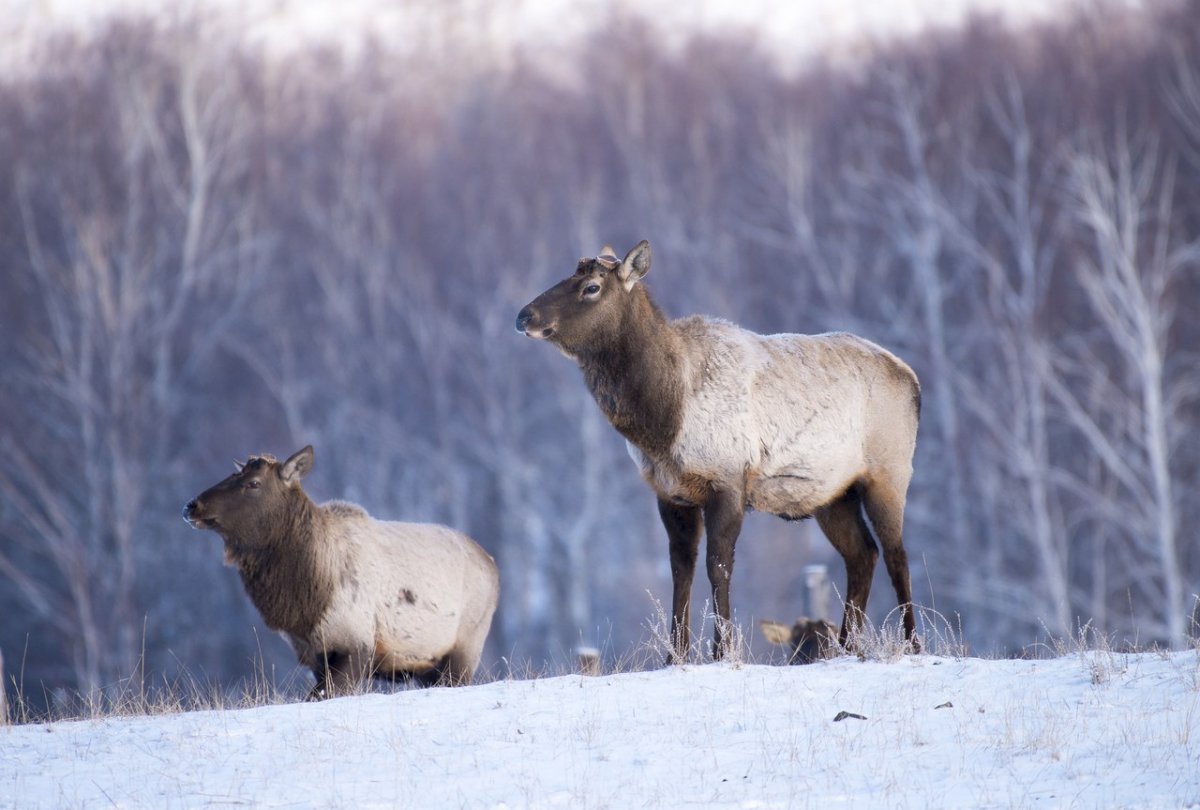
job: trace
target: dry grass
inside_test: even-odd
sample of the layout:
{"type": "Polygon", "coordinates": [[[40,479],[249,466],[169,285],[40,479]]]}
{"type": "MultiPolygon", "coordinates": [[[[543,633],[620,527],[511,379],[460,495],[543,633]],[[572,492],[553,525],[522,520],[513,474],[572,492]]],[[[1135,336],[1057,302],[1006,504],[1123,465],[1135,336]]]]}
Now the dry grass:
{"type": "MultiPolygon", "coordinates": [[[[621,655],[614,664],[612,672],[643,671],[660,668],[668,661],[675,647],[675,640],[671,631],[671,616],[661,602],[651,595],[652,614],[645,624],[645,636],[633,649],[621,655]]],[[[714,646],[714,632],[718,622],[724,621],[711,610],[710,603],[706,601],[699,612],[701,620],[700,627],[693,629],[683,664],[697,664],[713,660],[714,646]]],[[[737,666],[753,663],[749,642],[735,614],[724,630],[726,649],[722,662],[728,665],[737,666]]]]}
{"type": "Polygon", "coordinates": [[[84,692],[61,689],[34,694],[27,692],[19,675],[12,678],[13,694],[9,703],[7,717],[0,717],[0,723],[21,724],[51,723],[117,717],[166,715],[198,711],[240,709],[287,703],[303,698],[310,687],[305,670],[297,669],[281,679],[272,678],[259,661],[254,676],[231,689],[185,672],[172,678],[163,675],[161,680],[147,679],[140,663],[130,675],[112,684],[84,692]]]}

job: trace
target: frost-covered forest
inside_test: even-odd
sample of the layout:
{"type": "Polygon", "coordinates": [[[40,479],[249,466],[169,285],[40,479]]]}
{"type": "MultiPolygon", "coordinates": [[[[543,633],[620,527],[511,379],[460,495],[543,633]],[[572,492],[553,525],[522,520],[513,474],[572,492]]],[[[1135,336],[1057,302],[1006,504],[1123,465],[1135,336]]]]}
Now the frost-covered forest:
{"type": "MultiPolygon", "coordinates": [[[[906,531],[916,597],[979,653],[1016,653],[1040,635],[1068,636],[1084,622],[1120,643],[1179,645],[1194,631],[1200,576],[1200,318],[1200,18],[1188,2],[1089,6],[1067,21],[1015,29],[985,20],[796,70],[782,67],[747,34],[670,38],[644,18],[616,15],[559,61],[461,46],[455,27],[410,43],[373,42],[353,53],[317,46],[267,55],[209,17],[166,23],[128,14],[87,33],[46,37],[0,79],[0,651],[27,691],[99,689],[131,674],[235,683],[261,667],[291,672],[291,652],[261,625],[213,535],[188,529],[179,507],[251,453],[317,448],[307,488],[317,498],[350,497],[381,517],[445,522],[470,533],[498,559],[504,588],[484,665],[562,663],[581,642],[617,657],[641,640],[669,588],[666,542],[651,495],[569,361],[513,332],[516,310],[607,242],[623,252],[644,237],[655,249],[649,289],[669,315],[705,311],[762,332],[852,330],[888,346],[916,368],[924,387],[923,417],[906,531]]],[[[815,526],[756,517],[743,532],[732,590],[739,623],[801,613],[805,564],[826,561],[839,588],[842,566],[815,526]]],[[[894,606],[882,580],[871,603],[876,622],[894,606]]]]}

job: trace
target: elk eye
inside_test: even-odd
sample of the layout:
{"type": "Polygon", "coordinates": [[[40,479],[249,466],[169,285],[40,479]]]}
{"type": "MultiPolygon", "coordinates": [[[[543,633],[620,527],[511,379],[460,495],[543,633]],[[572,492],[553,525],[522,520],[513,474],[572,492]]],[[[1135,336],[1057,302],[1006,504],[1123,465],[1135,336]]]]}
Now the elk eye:
{"type": "Polygon", "coordinates": [[[600,292],[600,284],[592,283],[587,285],[584,289],[584,294],[590,296],[594,295],[600,292]]]}
{"type": "Polygon", "coordinates": [[[253,479],[248,481],[246,485],[246,489],[257,489],[261,487],[261,483],[258,479],[253,479]]]}

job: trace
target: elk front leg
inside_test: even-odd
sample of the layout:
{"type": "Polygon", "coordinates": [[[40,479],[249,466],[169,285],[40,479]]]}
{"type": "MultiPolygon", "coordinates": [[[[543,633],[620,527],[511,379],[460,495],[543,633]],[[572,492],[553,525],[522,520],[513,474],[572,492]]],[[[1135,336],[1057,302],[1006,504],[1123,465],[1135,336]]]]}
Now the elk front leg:
{"type": "Polygon", "coordinates": [[[331,650],[323,653],[313,671],[317,681],[308,696],[308,700],[320,700],[352,694],[373,675],[370,652],[362,651],[344,652],[331,650]]]}
{"type": "Polygon", "coordinates": [[[740,492],[725,490],[713,490],[704,508],[704,516],[707,541],[707,568],[713,596],[714,611],[716,615],[714,635],[714,659],[721,660],[728,652],[728,641],[731,624],[730,586],[734,561],[734,549],[743,521],[745,509],[744,499],[740,492]]]}
{"type": "Polygon", "coordinates": [[[701,510],[698,506],[680,505],[659,498],[658,504],[659,514],[668,535],[673,589],[671,627],[671,646],[666,663],[670,665],[686,663],[690,639],[690,596],[702,527],[701,510]]]}

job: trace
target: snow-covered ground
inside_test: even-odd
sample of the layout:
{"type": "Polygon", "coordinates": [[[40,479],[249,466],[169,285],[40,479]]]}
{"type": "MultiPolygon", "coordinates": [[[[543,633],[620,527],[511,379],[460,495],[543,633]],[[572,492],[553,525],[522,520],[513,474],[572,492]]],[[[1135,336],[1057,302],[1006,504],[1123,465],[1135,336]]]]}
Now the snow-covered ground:
{"type": "Polygon", "coordinates": [[[1195,650],[1170,654],[1083,653],[1041,662],[915,656],[888,663],[845,658],[803,667],[703,665],[593,678],[574,676],[498,682],[468,688],[420,690],[260,708],[0,728],[0,806],[18,808],[231,806],[310,807],[616,807],[1200,807],[1200,657],[1195,650]]]}

